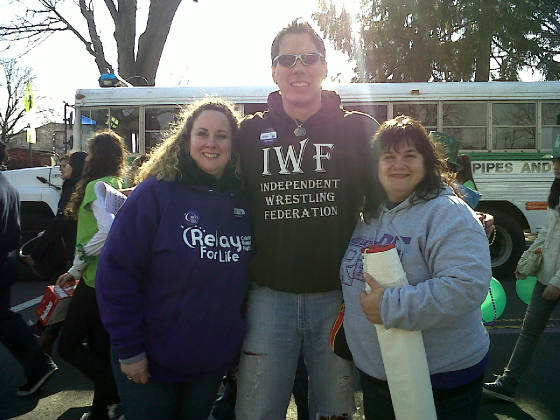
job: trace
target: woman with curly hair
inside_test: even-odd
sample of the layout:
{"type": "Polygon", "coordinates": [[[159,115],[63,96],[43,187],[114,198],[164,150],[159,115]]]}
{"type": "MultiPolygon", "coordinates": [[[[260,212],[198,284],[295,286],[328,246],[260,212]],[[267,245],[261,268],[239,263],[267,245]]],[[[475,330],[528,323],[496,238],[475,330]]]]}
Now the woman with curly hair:
{"type": "Polygon", "coordinates": [[[245,329],[241,308],[248,286],[247,265],[251,248],[251,236],[247,201],[240,193],[240,182],[236,173],[236,139],[238,120],[231,104],[220,100],[208,100],[185,110],[179,123],[141,168],[137,178],[139,184],[126,201],[116,217],[101,257],[96,288],[102,320],[110,335],[113,352],[113,368],[126,419],[184,419],[207,418],[224,372],[234,365],[240,350],[245,329]]]}
{"type": "Polygon", "coordinates": [[[98,201],[93,187],[99,182],[104,182],[118,189],[123,187],[122,177],[124,166],[125,149],[122,138],[113,132],[103,132],[98,134],[89,141],[88,154],[82,176],[66,209],[67,214],[78,221],[75,256],[72,267],[58,278],[56,284],[62,287],[69,283],[79,280],[65,320],[59,346],[59,352],[62,357],[77,368],[94,382],[94,396],[91,412],[85,413],[82,419],[104,419],[116,417],[114,410],[119,400],[117,391],[111,371],[109,337],[101,322],[95,292],[97,266],[100,253],[104,245],[112,221],[98,201]],[[87,347],[82,344],[87,339],[87,347]]]}

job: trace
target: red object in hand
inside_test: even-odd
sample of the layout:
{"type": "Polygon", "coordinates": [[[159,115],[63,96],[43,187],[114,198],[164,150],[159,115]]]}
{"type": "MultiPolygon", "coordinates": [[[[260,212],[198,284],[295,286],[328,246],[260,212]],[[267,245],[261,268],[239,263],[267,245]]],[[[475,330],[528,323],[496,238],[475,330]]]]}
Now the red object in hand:
{"type": "Polygon", "coordinates": [[[63,287],[57,286],[55,285],[47,286],[46,291],[41,302],[37,308],[36,313],[41,323],[46,326],[47,325],[53,324],[64,320],[72,297],[76,286],[76,283],[63,287]]]}

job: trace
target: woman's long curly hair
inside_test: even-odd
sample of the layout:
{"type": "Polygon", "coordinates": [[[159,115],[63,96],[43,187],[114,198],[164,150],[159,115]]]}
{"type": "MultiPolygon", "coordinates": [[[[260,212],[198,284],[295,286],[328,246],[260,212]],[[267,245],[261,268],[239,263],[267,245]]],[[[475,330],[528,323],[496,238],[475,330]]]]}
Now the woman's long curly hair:
{"type": "Polygon", "coordinates": [[[104,131],[95,135],[88,143],[88,156],[85,163],[82,176],[73,194],[65,212],[68,216],[77,219],[80,206],[84,197],[87,184],[96,179],[107,176],[113,176],[122,177],[124,169],[124,162],[126,153],[123,140],[120,136],[111,131],[104,131]]]}
{"type": "Polygon", "coordinates": [[[424,158],[425,176],[415,188],[411,202],[413,204],[437,197],[442,188],[442,181],[452,187],[457,195],[463,196],[456,188],[455,174],[449,171],[442,146],[438,143],[434,143],[430,138],[426,130],[420,122],[408,116],[399,116],[383,123],[372,139],[371,146],[373,157],[373,162],[371,172],[371,183],[366,194],[366,200],[364,205],[363,214],[366,220],[377,217],[381,204],[387,200],[387,195],[378,178],[379,162],[382,154],[390,150],[398,151],[407,144],[413,145],[424,158]]]}
{"type": "Polygon", "coordinates": [[[136,185],[153,175],[159,180],[170,182],[180,180],[182,176],[179,166],[180,156],[189,156],[191,132],[195,121],[203,111],[215,111],[223,113],[229,122],[232,135],[232,164],[238,173],[238,160],[236,150],[237,134],[240,118],[232,103],[218,98],[210,98],[198,102],[184,108],[180,113],[177,123],[165,134],[162,143],[152,150],[149,156],[149,160],[142,165],[135,179],[136,185]]]}

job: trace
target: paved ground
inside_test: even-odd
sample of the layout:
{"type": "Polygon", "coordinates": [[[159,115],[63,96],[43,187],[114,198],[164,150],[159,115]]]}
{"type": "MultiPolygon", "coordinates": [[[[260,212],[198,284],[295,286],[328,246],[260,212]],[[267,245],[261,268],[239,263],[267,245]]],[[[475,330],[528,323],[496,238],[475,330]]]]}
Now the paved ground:
{"type": "MultiPolygon", "coordinates": [[[[55,357],[60,369],[35,397],[21,398],[15,395],[15,389],[25,381],[20,367],[8,352],[0,345],[0,419],[19,419],[23,420],[40,419],[78,419],[91,403],[91,384],[72,367],[62,362],[55,351],[55,357]]],[[[515,404],[484,400],[479,419],[513,419],[517,420],[534,419],[560,419],[560,370],[558,360],[558,350],[560,346],[560,309],[557,308],[538,347],[533,361],[519,389],[519,397],[515,404]]],[[[486,376],[487,381],[503,367],[515,342],[526,306],[516,297],[513,279],[501,279],[507,293],[507,302],[506,309],[500,320],[488,327],[491,335],[491,348],[489,358],[489,366],[486,376]]],[[[12,302],[16,305],[41,295],[47,283],[41,282],[19,282],[13,287],[12,302]]],[[[26,320],[35,320],[34,306],[20,311],[26,320]]],[[[363,419],[361,394],[357,392],[356,399],[358,410],[354,418],[363,419]]],[[[291,404],[287,418],[296,419],[295,406],[291,404]]]]}

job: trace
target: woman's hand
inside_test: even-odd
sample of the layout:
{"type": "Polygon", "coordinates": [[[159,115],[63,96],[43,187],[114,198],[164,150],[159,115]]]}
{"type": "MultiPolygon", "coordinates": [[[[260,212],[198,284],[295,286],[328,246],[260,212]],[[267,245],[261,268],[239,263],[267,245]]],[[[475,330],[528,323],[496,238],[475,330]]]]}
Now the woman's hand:
{"type": "Polygon", "coordinates": [[[122,372],[126,375],[128,379],[140,384],[146,384],[151,376],[148,369],[148,364],[147,357],[137,362],[131,363],[124,363],[120,362],[120,367],[122,372]]]}
{"type": "Polygon", "coordinates": [[[543,299],[550,300],[556,300],[560,298],[560,288],[557,287],[549,284],[550,285],[547,285],[542,295],[543,299]]]}
{"type": "Polygon", "coordinates": [[[363,311],[369,321],[375,324],[382,324],[383,322],[381,316],[381,304],[383,295],[385,288],[375,281],[375,279],[368,274],[364,272],[364,278],[367,284],[371,287],[372,290],[368,295],[364,290],[361,294],[360,298],[363,311]]]}
{"type": "Polygon", "coordinates": [[[74,283],[75,281],[74,277],[71,274],[67,272],[59,276],[55,284],[58,286],[63,287],[63,288],[70,283],[74,283]]]}

